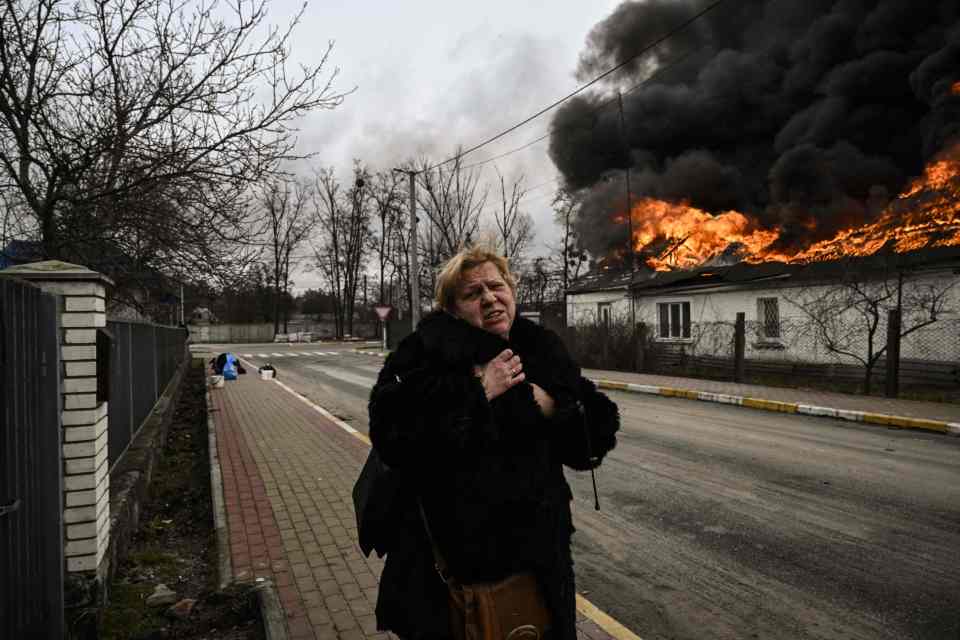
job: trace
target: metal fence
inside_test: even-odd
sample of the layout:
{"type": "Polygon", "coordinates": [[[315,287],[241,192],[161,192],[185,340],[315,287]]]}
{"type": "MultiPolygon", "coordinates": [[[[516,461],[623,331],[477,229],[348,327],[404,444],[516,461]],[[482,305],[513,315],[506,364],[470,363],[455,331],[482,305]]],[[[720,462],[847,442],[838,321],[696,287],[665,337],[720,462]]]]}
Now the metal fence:
{"type": "MultiPolygon", "coordinates": [[[[675,336],[665,339],[657,333],[655,325],[640,323],[634,333],[626,323],[614,323],[573,326],[560,331],[568,348],[583,367],[726,380],[738,379],[761,384],[820,387],[852,392],[868,390],[877,393],[885,388],[888,365],[888,343],[887,318],[883,314],[876,323],[870,324],[836,318],[826,326],[801,318],[778,318],[775,323],[767,319],[744,322],[741,370],[737,371],[736,322],[690,322],[675,336]]],[[[960,318],[942,318],[909,332],[923,321],[914,318],[904,321],[897,359],[896,377],[902,390],[960,401],[960,318]]]]}
{"type": "Polygon", "coordinates": [[[185,355],[185,344],[187,333],[183,328],[128,322],[107,322],[107,329],[111,338],[109,358],[109,423],[108,457],[111,469],[120,458],[161,395],[185,355]]]}
{"type": "Polygon", "coordinates": [[[0,437],[0,582],[0,638],[61,639],[64,631],[63,588],[62,457],[59,394],[59,370],[57,298],[27,284],[0,277],[0,416],[3,422],[0,437]]]}

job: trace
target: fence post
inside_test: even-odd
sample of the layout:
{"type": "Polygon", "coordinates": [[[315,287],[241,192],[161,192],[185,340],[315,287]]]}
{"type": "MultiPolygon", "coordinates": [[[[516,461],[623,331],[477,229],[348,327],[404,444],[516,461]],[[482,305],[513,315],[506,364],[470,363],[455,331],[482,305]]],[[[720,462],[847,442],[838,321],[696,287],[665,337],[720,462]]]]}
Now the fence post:
{"type": "Polygon", "coordinates": [[[885,396],[893,398],[898,397],[900,357],[900,346],[901,318],[899,309],[888,310],[887,332],[886,363],[885,371],[886,375],[885,396]]]}
{"type": "MultiPolygon", "coordinates": [[[[108,406],[100,385],[108,385],[108,380],[98,380],[97,355],[97,329],[106,326],[106,287],[114,285],[110,279],[83,266],[51,260],[7,268],[2,274],[27,280],[44,291],[62,296],[59,325],[60,379],[60,420],[62,427],[63,487],[64,552],[68,579],[73,585],[95,583],[109,542],[108,406]]],[[[70,588],[70,593],[86,593],[85,588],[70,588]]]]}
{"type": "Polygon", "coordinates": [[[635,364],[634,371],[641,372],[645,371],[645,352],[647,341],[647,325],[643,322],[639,322],[634,325],[634,354],[635,364]]]}
{"type": "Polygon", "coordinates": [[[745,340],[745,312],[738,312],[736,315],[734,347],[734,380],[737,382],[742,382],[744,378],[745,340]]]}

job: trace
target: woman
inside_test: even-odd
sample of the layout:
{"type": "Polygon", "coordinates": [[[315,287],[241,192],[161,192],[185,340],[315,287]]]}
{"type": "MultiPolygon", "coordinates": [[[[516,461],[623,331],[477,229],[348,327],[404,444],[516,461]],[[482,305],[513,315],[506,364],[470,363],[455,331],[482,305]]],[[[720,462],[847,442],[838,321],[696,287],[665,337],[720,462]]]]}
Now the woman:
{"type": "Polygon", "coordinates": [[[408,493],[399,510],[380,583],[377,606],[378,628],[409,638],[443,638],[451,636],[447,588],[434,567],[432,547],[423,522],[423,516],[453,578],[460,584],[495,582],[522,571],[535,574],[551,614],[551,640],[575,640],[574,572],[570,549],[572,495],[563,474],[562,464],[580,470],[593,469],[614,445],[619,422],[617,407],[584,378],[556,334],[516,315],[515,284],[505,259],[481,248],[462,250],[443,267],[436,288],[437,310],[427,315],[386,361],[370,397],[370,437],[382,460],[404,478],[408,493]]]}

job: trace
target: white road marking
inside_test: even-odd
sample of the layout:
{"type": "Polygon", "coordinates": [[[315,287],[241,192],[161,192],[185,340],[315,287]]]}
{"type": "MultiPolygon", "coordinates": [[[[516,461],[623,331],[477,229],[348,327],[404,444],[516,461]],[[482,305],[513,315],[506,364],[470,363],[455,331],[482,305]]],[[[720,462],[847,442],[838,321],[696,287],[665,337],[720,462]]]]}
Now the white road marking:
{"type": "Polygon", "coordinates": [[[248,353],[246,354],[239,354],[243,357],[250,358],[254,357],[254,354],[250,354],[248,353]]]}
{"type": "Polygon", "coordinates": [[[321,407],[317,405],[302,395],[278,380],[273,381],[282,388],[296,397],[345,431],[369,445],[370,441],[366,435],[358,431],[321,407]]]}
{"type": "Polygon", "coordinates": [[[274,357],[284,357],[284,354],[275,352],[270,354],[271,355],[274,357]]]}

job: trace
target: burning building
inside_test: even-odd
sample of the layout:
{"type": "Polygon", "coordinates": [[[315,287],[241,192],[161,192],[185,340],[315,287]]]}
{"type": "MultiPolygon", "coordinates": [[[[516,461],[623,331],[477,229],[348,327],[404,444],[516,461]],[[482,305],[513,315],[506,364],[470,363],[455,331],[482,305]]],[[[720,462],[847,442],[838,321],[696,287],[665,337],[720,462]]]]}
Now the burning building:
{"type": "MultiPolygon", "coordinates": [[[[556,113],[549,151],[567,186],[582,196],[577,229],[582,246],[601,262],[622,264],[632,250],[639,262],[657,270],[689,268],[710,262],[810,261],[873,253],[885,248],[900,252],[926,247],[960,245],[960,170],[960,5],[954,0],[917,3],[906,0],[816,0],[800,3],[777,0],[746,0],[717,8],[631,65],[604,91],[571,100],[556,113]],[[636,83],[644,83],[623,97],[623,127],[612,94],[636,83]]],[[[692,14],[706,2],[690,0],[647,0],[624,3],[591,31],[578,71],[585,77],[631,58],[642,46],[692,14]]]]}
{"type": "MultiPolygon", "coordinates": [[[[579,283],[570,290],[568,317],[621,316],[648,323],[656,340],[693,342],[692,322],[733,322],[734,308],[761,325],[768,313],[771,327],[787,319],[788,304],[809,298],[807,307],[853,277],[888,290],[890,265],[896,265],[897,301],[931,287],[943,292],[933,310],[941,330],[960,332],[956,260],[942,257],[960,242],[960,2],[946,0],[916,3],[905,0],[748,0],[720,6],[635,61],[601,91],[569,101],[556,114],[549,150],[568,187],[581,195],[576,233],[600,268],[634,271],[632,286],[620,288],[579,283]],[[624,90],[622,120],[614,95],[624,90]]],[[[584,78],[633,58],[641,48],[707,4],[699,0],[626,1],[591,31],[577,71],[584,78]]],[[[756,353],[768,359],[802,356],[819,361],[853,361],[858,357],[826,348],[823,338],[788,348],[783,339],[760,339],[756,353]]],[[[959,344],[934,357],[960,363],[959,344]]],[[[792,310],[810,320],[809,308],[792,310]]],[[[886,310],[894,302],[878,293],[886,310]]],[[[863,343],[849,351],[872,351],[863,343]]],[[[716,349],[728,348],[723,337],[716,349]]]]}

